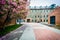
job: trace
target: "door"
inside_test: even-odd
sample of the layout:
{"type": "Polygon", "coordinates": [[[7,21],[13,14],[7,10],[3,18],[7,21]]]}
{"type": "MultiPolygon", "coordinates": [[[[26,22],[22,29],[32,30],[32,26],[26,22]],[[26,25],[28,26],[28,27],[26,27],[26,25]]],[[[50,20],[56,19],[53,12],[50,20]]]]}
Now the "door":
{"type": "Polygon", "coordinates": [[[51,16],[50,19],[50,24],[55,24],[55,16],[51,16]]]}
{"type": "Polygon", "coordinates": [[[27,19],[27,22],[30,22],[30,19],[27,19]]]}

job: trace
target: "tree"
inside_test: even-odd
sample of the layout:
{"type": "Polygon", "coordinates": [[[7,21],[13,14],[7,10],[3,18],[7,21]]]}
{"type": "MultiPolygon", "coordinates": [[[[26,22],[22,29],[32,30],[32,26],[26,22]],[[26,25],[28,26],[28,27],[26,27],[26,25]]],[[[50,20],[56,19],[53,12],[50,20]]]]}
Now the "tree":
{"type": "Polygon", "coordinates": [[[21,8],[20,9],[18,12],[18,14],[16,14],[16,16],[19,20],[19,25],[21,23],[21,19],[25,19],[28,11],[26,10],[29,10],[25,8],[27,8],[26,4],[26,0],[25,1],[21,1],[20,0],[19,5],[17,9],[21,8]],[[19,6],[20,6],[20,7],[19,8],[19,6]]]}
{"type": "Polygon", "coordinates": [[[50,8],[52,8],[52,9],[56,7],[56,4],[52,4],[51,6],[50,4],[50,8]]]}
{"type": "Polygon", "coordinates": [[[11,23],[11,20],[15,18],[18,18],[21,19],[19,18],[23,19],[27,16],[23,14],[27,14],[28,11],[26,11],[27,9],[26,10],[27,4],[27,0],[0,0],[0,25],[1,27],[0,28],[4,28],[4,27],[7,23],[8,25],[10,21],[11,23]],[[20,16],[15,16],[18,15],[20,16]],[[24,10],[24,11],[23,12],[23,10],[24,10]],[[3,19],[3,20],[2,21],[2,19],[3,19]]]}

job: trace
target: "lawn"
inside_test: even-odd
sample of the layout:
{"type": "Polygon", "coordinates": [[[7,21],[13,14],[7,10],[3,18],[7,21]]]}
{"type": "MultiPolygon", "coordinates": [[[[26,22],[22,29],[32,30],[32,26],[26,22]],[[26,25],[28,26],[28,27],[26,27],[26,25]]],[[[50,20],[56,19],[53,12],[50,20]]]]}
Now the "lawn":
{"type": "Polygon", "coordinates": [[[22,25],[23,24],[15,24],[17,25],[13,25],[5,27],[5,29],[0,31],[0,37],[5,35],[10,32],[16,29],[22,25]]]}

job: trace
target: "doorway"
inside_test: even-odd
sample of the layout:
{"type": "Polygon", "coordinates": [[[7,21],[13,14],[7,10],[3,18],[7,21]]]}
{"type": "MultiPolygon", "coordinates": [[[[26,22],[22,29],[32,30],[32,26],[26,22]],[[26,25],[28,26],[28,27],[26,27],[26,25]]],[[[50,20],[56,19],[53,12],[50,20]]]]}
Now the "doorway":
{"type": "Polygon", "coordinates": [[[55,24],[55,16],[51,16],[50,19],[50,24],[55,24]]]}
{"type": "Polygon", "coordinates": [[[30,22],[30,19],[27,19],[27,22],[30,22]]]}

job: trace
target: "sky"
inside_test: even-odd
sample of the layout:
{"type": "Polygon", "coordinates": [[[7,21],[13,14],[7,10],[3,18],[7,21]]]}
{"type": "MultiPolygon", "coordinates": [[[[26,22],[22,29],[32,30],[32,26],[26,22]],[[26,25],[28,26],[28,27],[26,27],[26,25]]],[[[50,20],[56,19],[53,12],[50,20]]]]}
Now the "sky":
{"type": "Polygon", "coordinates": [[[48,6],[52,4],[55,4],[60,6],[60,0],[31,0],[30,2],[30,6],[48,6]]]}

